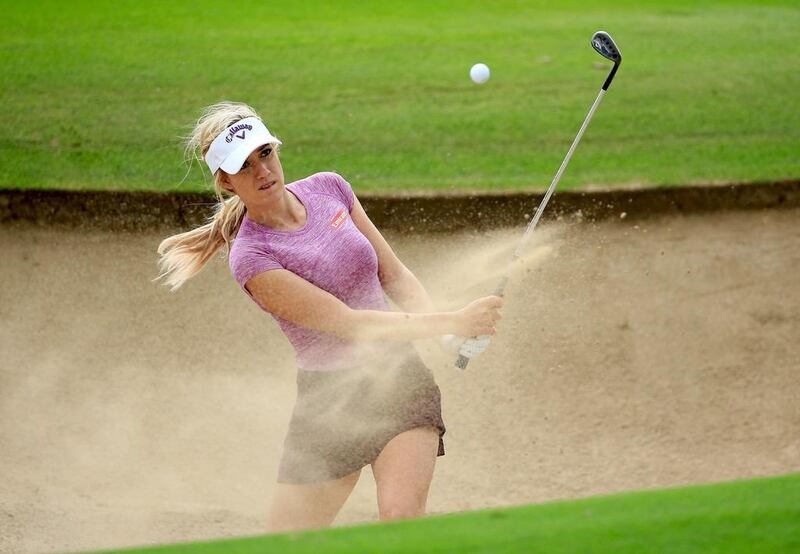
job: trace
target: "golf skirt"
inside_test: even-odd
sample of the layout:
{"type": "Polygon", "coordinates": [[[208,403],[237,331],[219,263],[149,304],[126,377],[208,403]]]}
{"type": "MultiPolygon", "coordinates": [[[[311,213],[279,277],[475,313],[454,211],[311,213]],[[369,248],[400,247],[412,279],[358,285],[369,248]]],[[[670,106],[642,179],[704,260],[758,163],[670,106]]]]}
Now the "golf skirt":
{"type": "Polygon", "coordinates": [[[279,467],[278,482],[295,484],[312,483],[338,479],[350,474],[373,462],[391,439],[403,432],[420,427],[432,427],[439,431],[438,457],[444,455],[443,437],[445,428],[442,418],[440,391],[430,371],[413,348],[401,361],[375,365],[365,368],[318,371],[297,370],[297,400],[284,444],[284,451],[279,467]]]}

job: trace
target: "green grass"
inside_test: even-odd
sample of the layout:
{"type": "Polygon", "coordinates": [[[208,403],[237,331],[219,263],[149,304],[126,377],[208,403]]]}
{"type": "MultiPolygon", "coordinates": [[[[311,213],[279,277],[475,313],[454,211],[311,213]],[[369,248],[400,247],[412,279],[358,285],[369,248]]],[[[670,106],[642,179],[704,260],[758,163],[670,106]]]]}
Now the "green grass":
{"type": "Polygon", "coordinates": [[[435,517],[383,525],[376,524],[303,533],[277,535],[123,551],[127,553],[170,554],[249,554],[272,552],[284,554],[407,553],[516,554],[525,552],[617,554],[651,552],[683,554],[700,553],[800,553],[800,473],[781,477],[636,493],[435,517]]]}
{"type": "Polygon", "coordinates": [[[126,0],[110,3],[42,0],[35,2],[3,2],[0,23],[0,59],[3,69],[0,110],[6,131],[0,139],[0,188],[203,190],[208,188],[197,166],[186,176],[179,139],[205,106],[225,98],[253,104],[285,144],[282,155],[287,181],[321,170],[339,170],[361,191],[468,189],[541,189],[548,185],[606,75],[609,65],[589,47],[589,38],[596,29],[609,30],[625,55],[622,67],[562,181],[561,187],[683,184],[700,182],[757,181],[800,177],[800,9],[798,1],[611,1],[394,1],[210,2],[126,0]],[[468,81],[468,68],[479,60],[491,65],[492,79],[481,87],[468,81]]]}

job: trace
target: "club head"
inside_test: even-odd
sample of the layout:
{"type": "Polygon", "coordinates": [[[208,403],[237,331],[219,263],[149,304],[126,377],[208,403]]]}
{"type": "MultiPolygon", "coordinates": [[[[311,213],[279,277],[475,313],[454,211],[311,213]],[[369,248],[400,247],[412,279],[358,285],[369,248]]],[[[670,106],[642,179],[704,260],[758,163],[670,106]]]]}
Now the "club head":
{"type": "Polygon", "coordinates": [[[597,31],[593,36],[591,42],[593,48],[604,57],[617,64],[621,63],[622,57],[620,51],[609,34],[603,31],[597,31]]]}

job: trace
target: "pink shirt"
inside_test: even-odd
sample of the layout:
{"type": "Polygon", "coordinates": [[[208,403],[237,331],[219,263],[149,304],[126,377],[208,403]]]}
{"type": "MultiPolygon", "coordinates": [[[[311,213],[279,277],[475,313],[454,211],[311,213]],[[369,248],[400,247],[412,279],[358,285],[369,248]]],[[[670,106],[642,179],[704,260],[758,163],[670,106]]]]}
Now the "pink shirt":
{"type": "MultiPolygon", "coordinates": [[[[307,214],[306,225],[294,231],[281,231],[268,228],[245,216],[231,248],[229,263],[233,275],[244,291],[263,309],[267,311],[244,286],[249,279],[261,272],[277,269],[286,269],[335,296],[353,309],[390,310],[378,277],[378,261],[376,252],[369,241],[357,228],[350,217],[355,197],[349,183],[336,173],[322,172],[286,185],[305,207],[307,214]]],[[[345,340],[328,333],[306,328],[274,315],[273,316],[295,349],[298,367],[305,370],[327,370],[351,367],[363,363],[386,345],[345,340]]]]}

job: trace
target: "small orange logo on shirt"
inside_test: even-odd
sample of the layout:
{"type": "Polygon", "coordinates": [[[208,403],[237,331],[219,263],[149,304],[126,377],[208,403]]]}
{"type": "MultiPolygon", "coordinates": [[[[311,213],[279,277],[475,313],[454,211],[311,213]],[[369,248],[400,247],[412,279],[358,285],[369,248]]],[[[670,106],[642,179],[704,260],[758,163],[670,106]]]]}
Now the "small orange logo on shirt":
{"type": "Polygon", "coordinates": [[[335,229],[337,228],[347,219],[348,213],[345,209],[341,209],[336,215],[331,222],[331,227],[335,229]]]}

